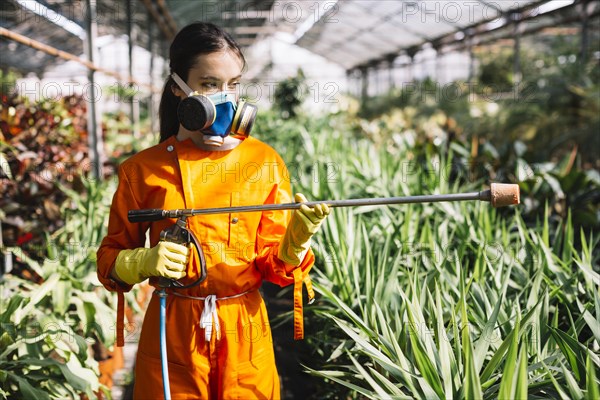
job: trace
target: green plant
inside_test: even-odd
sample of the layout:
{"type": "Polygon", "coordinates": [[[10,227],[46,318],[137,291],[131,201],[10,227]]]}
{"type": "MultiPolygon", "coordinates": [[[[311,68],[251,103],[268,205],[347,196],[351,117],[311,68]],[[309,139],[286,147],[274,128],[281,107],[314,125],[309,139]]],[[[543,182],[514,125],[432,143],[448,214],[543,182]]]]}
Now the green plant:
{"type": "Polygon", "coordinates": [[[279,81],[274,93],[274,101],[275,107],[281,111],[281,117],[285,119],[290,118],[294,118],[297,114],[298,108],[302,103],[307,93],[307,89],[305,85],[305,77],[303,72],[300,68],[295,76],[279,81]]]}
{"type": "MultiPolygon", "coordinates": [[[[13,270],[0,272],[1,305],[0,310],[0,398],[110,398],[110,390],[99,382],[99,363],[113,345],[115,334],[115,296],[105,290],[97,279],[95,259],[98,246],[105,234],[111,198],[117,185],[115,177],[100,182],[88,174],[87,148],[85,126],[85,104],[77,97],[35,103],[16,97],[2,98],[2,114],[9,116],[0,123],[0,178],[3,186],[2,209],[2,244],[0,255],[2,266],[13,263],[13,270]]],[[[113,136],[108,134],[109,146],[121,145],[126,138],[130,145],[126,151],[134,152],[153,138],[131,142],[131,135],[113,136]]],[[[127,298],[135,313],[140,311],[131,294],[127,298]]],[[[115,163],[125,155],[114,151],[115,163]]]]}
{"type": "MultiPolygon", "coordinates": [[[[59,185],[78,191],[82,190],[83,184],[91,167],[91,163],[88,157],[86,136],[85,105],[83,98],[75,96],[66,97],[59,101],[47,100],[32,102],[27,99],[15,96],[1,99],[0,111],[5,117],[0,124],[0,176],[3,193],[0,204],[3,211],[2,228],[3,246],[19,246],[23,249],[44,247],[45,233],[57,230],[64,224],[59,208],[67,199],[65,192],[59,189],[59,185]]],[[[34,250],[31,257],[35,258],[34,250]]]]}
{"type": "MultiPolygon", "coordinates": [[[[447,213],[429,212],[428,207],[409,207],[401,224],[391,226],[381,220],[349,212],[334,215],[316,248],[321,250],[320,259],[331,261],[320,264],[316,288],[323,296],[315,316],[334,321],[348,338],[326,343],[326,363],[319,369],[308,369],[314,374],[343,385],[370,398],[402,397],[433,398],[522,398],[528,395],[546,398],[571,397],[593,389],[597,383],[593,370],[600,367],[594,348],[598,348],[598,336],[591,333],[599,328],[597,258],[592,260],[591,249],[598,245],[598,238],[588,238],[579,254],[571,247],[554,246],[548,240],[548,224],[542,230],[527,228],[517,214],[512,221],[501,221],[484,207],[465,205],[442,207],[447,213]],[[578,290],[579,282],[586,283],[578,290]]],[[[557,236],[556,243],[569,242],[572,232],[567,225],[565,236],[557,236]]]]}
{"type": "Polygon", "coordinates": [[[3,250],[24,262],[34,280],[8,274],[1,276],[0,285],[5,300],[0,317],[0,366],[3,398],[11,398],[18,394],[27,398],[76,398],[84,394],[89,398],[95,398],[99,391],[109,392],[97,382],[99,373],[94,350],[98,345],[111,346],[114,339],[114,312],[112,308],[113,297],[103,290],[96,277],[95,262],[95,251],[105,233],[104,219],[108,213],[109,206],[107,193],[114,190],[114,182],[83,181],[86,189],[83,195],[61,186],[69,196],[70,202],[63,211],[67,216],[64,227],[54,233],[46,235],[44,247],[38,248],[36,260],[31,255],[31,248],[26,251],[19,247],[8,247],[3,250]],[[41,258],[43,262],[35,261],[41,258]]]}
{"type": "Polygon", "coordinates": [[[10,70],[0,69],[0,96],[5,97],[14,95],[15,87],[16,80],[20,77],[20,73],[10,70]]]}
{"type": "MultiPolygon", "coordinates": [[[[526,193],[541,200],[540,213],[523,218],[527,205],[498,211],[483,203],[444,203],[403,206],[335,209],[315,239],[317,263],[313,280],[320,296],[316,304],[307,308],[307,356],[303,360],[308,372],[324,380],[313,397],[360,398],[508,398],[529,396],[533,398],[577,398],[596,394],[600,361],[596,354],[600,346],[597,335],[600,318],[598,298],[599,267],[598,236],[594,229],[582,231],[573,227],[574,214],[586,211],[580,204],[569,203],[563,216],[549,212],[555,195],[540,188],[533,189],[525,178],[521,183],[526,193]]],[[[491,147],[485,152],[484,170],[472,171],[468,162],[472,149],[457,140],[447,143],[444,135],[421,138],[419,132],[389,128],[404,125],[411,114],[398,114],[372,122],[348,120],[343,116],[282,121],[264,115],[256,129],[277,148],[290,165],[293,188],[316,200],[471,191],[479,190],[496,170],[498,152],[491,147]]],[[[569,163],[552,164],[551,174],[576,184],[582,172],[569,163]]],[[[433,116],[418,125],[431,134],[438,123],[433,116]]],[[[531,182],[545,172],[539,168],[531,182]]],[[[585,192],[591,183],[578,186],[585,192]]]]}

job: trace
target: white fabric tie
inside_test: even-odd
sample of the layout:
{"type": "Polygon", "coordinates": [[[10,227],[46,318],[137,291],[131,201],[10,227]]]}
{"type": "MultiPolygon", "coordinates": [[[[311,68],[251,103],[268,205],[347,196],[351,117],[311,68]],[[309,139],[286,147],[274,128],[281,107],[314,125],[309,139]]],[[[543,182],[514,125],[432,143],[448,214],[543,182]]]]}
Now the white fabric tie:
{"type": "Polygon", "coordinates": [[[200,300],[204,301],[204,306],[200,320],[200,327],[205,330],[205,341],[210,342],[212,336],[213,324],[216,332],[216,339],[220,340],[221,337],[220,332],[220,327],[216,305],[217,301],[227,300],[240,297],[256,289],[252,289],[235,295],[218,298],[214,295],[210,295],[203,297],[188,296],[176,292],[170,293],[178,297],[194,300],[200,300]]]}
{"type": "Polygon", "coordinates": [[[208,295],[204,301],[204,308],[202,312],[200,321],[200,325],[205,331],[205,340],[210,343],[213,327],[213,323],[216,333],[216,339],[220,341],[220,325],[219,323],[216,305],[217,298],[216,295],[208,295]]]}

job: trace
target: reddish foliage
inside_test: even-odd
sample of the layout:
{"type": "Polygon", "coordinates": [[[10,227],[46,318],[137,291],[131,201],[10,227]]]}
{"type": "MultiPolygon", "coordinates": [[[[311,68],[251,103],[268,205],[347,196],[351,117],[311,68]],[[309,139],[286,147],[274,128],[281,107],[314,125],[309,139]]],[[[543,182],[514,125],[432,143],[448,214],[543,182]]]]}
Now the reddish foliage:
{"type": "Polygon", "coordinates": [[[59,101],[47,100],[33,104],[20,96],[2,96],[0,106],[0,153],[4,158],[0,167],[0,184],[2,195],[0,199],[0,208],[3,212],[2,221],[2,234],[4,246],[20,246],[22,250],[34,259],[40,260],[44,257],[46,247],[44,233],[54,231],[64,224],[61,214],[61,209],[68,197],[59,188],[59,184],[79,192],[82,188],[82,179],[86,179],[90,164],[88,156],[86,110],[86,103],[81,97],[73,96],[64,98],[59,101]]]}

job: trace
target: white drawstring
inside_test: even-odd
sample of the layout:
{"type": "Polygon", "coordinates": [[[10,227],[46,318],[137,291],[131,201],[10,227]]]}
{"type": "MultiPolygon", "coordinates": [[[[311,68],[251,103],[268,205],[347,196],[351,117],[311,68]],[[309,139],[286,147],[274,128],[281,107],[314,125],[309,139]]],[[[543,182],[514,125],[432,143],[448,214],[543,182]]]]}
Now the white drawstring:
{"type": "Polygon", "coordinates": [[[188,299],[197,300],[204,300],[204,308],[201,315],[200,322],[200,327],[205,330],[205,341],[210,342],[212,336],[213,324],[216,332],[216,339],[220,340],[221,337],[220,332],[220,326],[217,311],[216,302],[219,301],[240,297],[254,290],[253,289],[235,295],[218,298],[214,295],[209,295],[205,297],[199,297],[183,295],[177,292],[169,293],[176,296],[188,299]]]}
{"type": "Polygon", "coordinates": [[[213,322],[215,328],[217,341],[220,339],[220,325],[218,319],[216,304],[217,298],[215,295],[208,295],[204,301],[204,309],[203,309],[200,321],[200,325],[205,331],[205,341],[210,342],[212,334],[213,322]]]}

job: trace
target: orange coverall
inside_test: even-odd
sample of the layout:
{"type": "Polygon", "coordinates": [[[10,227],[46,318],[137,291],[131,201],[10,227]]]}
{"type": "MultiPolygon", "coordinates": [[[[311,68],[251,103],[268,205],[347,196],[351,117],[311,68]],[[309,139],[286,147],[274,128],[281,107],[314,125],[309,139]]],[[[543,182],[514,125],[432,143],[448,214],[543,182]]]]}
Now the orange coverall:
{"type": "MultiPolygon", "coordinates": [[[[171,392],[174,399],[234,399],[279,398],[279,380],[276,368],[270,328],[265,305],[258,289],[264,279],[282,286],[294,283],[294,322],[296,338],[302,338],[302,281],[306,282],[310,297],[314,296],[307,275],[315,260],[311,250],[299,267],[293,267],[277,258],[279,241],[291,216],[290,210],[193,216],[188,219],[188,226],[201,242],[206,259],[208,278],[200,285],[177,293],[187,296],[204,298],[216,294],[216,319],[211,327],[200,323],[206,299],[193,299],[170,294],[167,298],[166,322],[168,362],[171,392]],[[206,340],[206,328],[212,332],[210,340],[206,340]]],[[[119,184],[112,203],[107,236],[103,240],[97,254],[98,277],[107,289],[119,292],[117,344],[123,345],[123,293],[132,287],[112,280],[110,274],[119,250],[144,247],[148,228],[151,247],[157,244],[161,230],[173,224],[174,220],[139,223],[128,223],[127,212],[131,209],[158,208],[162,209],[226,207],[242,205],[291,203],[290,176],[283,161],[271,147],[252,137],[246,139],[233,150],[218,152],[202,151],[189,140],[179,142],[172,136],[166,141],[134,155],[119,167],[119,184]]],[[[163,398],[159,341],[159,297],[153,295],[144,319],[137,355],[134,395],[136,399],[154,399],[163,398]]],[[[194,250],[183,283],[191,283],[199,276],[200,270],[197,254],[194,250]]],[[[156,285],[156,278],[151,278],[151,283],[156,285]]]]}

